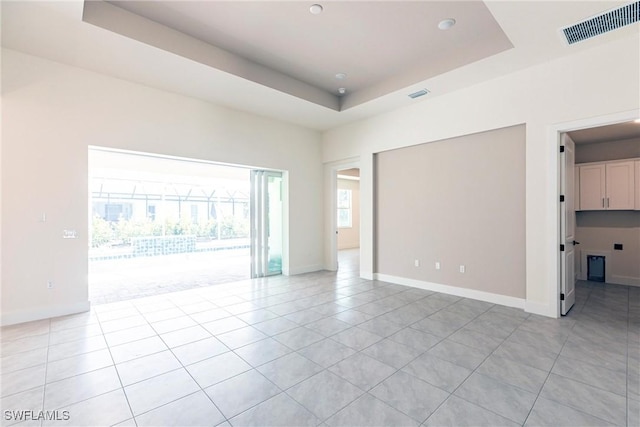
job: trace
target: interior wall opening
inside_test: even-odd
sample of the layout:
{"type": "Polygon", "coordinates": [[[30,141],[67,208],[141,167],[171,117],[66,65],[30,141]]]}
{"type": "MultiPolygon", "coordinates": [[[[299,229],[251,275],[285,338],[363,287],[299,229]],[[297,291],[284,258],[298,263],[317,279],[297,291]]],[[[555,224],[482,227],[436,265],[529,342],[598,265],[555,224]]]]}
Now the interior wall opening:
{"type": "MultiPolygon", "coordinates": [[[[130,152],[115,151],[91,147],[89,152],[89,297],[94,305],[188,289],[249,279],[252,271],[252,241],[251,237],[252,185],[250,168],[130,152]]],[[[270,216],[271,229],[281,237],[269,242],[282,241],[282,207],[270,216]]],[[[271,254],[270,274],[281,274],[282,250],[277,255],[271,254]]]]}
{"type": "Polygon", "coordinates": [[[360,170],[357,166],[346,169],[337,170],[336,189],[336,204],[337,248],[338,270],[341,273],[353,273],[358,274],[360,267],[360,175],[360,170]]]}
{"type": "Polygon", "coordinates": [[[640,122],[627,121],[560,133],[560,141],[563,146],[560,159],[560,270],[560,302],[562,315],[580,311],[593,291],[602,292],[626,292],[627,286],[640,286],[640,186],[640,122]]]}

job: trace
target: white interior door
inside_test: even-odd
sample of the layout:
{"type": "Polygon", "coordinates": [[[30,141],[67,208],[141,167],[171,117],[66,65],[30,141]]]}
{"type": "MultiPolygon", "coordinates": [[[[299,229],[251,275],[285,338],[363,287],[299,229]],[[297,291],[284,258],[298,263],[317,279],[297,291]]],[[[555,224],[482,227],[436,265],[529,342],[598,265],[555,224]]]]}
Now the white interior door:
{"type": "Polygon", "coordinates": [[[575,245],[579,244],[575,239],[576,218],[575,213],[575,143],[564,133],[563,138],[564,152],[561,159],[561,193],[564,197],[564,201],[560,202],[561,208],[561,222],[560,226],[561,234],[560,242],[564,250],[560,251],[561,261],[561,314],[565,316],[575,302],[575,286],[576,276],[575,272],[576,252],[575,245]]]}

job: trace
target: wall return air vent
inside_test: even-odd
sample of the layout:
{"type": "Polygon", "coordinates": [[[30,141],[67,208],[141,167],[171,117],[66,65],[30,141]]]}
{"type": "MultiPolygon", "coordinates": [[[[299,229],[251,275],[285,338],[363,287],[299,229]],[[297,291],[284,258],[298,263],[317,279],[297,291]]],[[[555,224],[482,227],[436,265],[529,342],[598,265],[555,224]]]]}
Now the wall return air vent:
{"type": "Polygon", "coordinates": [[[417,91],[408,95],[410,98],[414,99],[425,95],[429,93],[429,90],[425,89],[423,89],[418,91],[417,91]]]}
{"type": "Polygon", "coordinates": [[[576,24],[560,29],[567,40],[565,41],[570,45],[625,26],[640,21],[640,0],[632,3],[610,10],[576,24]]]}

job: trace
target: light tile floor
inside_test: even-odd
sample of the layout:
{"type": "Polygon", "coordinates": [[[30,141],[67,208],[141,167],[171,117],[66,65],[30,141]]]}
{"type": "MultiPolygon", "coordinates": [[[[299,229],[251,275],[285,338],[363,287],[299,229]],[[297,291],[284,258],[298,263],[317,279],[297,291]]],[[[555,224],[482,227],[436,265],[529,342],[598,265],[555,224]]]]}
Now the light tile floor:
{"type": "Polygon", "coordinates": [[[575,306],[567,317],[555,320],[488,303],[375,281],[360,280],[346,262],[338,274],[326,272],[233,283],[93,307],[91,312],[2,328],[1,344],[3,425],[15,424],[4,410],[67,410],[70,417],[68,421],[21,422],[16,425],[117,425],[121,426],[196,425],[268,426],[275,425],[383,426],[546,425],[559,426],[640,425],[640,288],[580,282],[575,306]]]}

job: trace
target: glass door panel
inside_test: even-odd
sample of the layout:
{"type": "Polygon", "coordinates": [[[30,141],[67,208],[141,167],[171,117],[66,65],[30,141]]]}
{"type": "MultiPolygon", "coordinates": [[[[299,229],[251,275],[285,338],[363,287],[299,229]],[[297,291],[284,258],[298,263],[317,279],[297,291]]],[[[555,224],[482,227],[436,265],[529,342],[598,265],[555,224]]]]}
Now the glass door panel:
{"type": "Polygon", "coordinates": [[[282,246],[283,241],[282,218],[282,176],[280,172],[253,170],[251,176],[251,274],[252,278],[281,274],[282,269],[282,246]]]}

